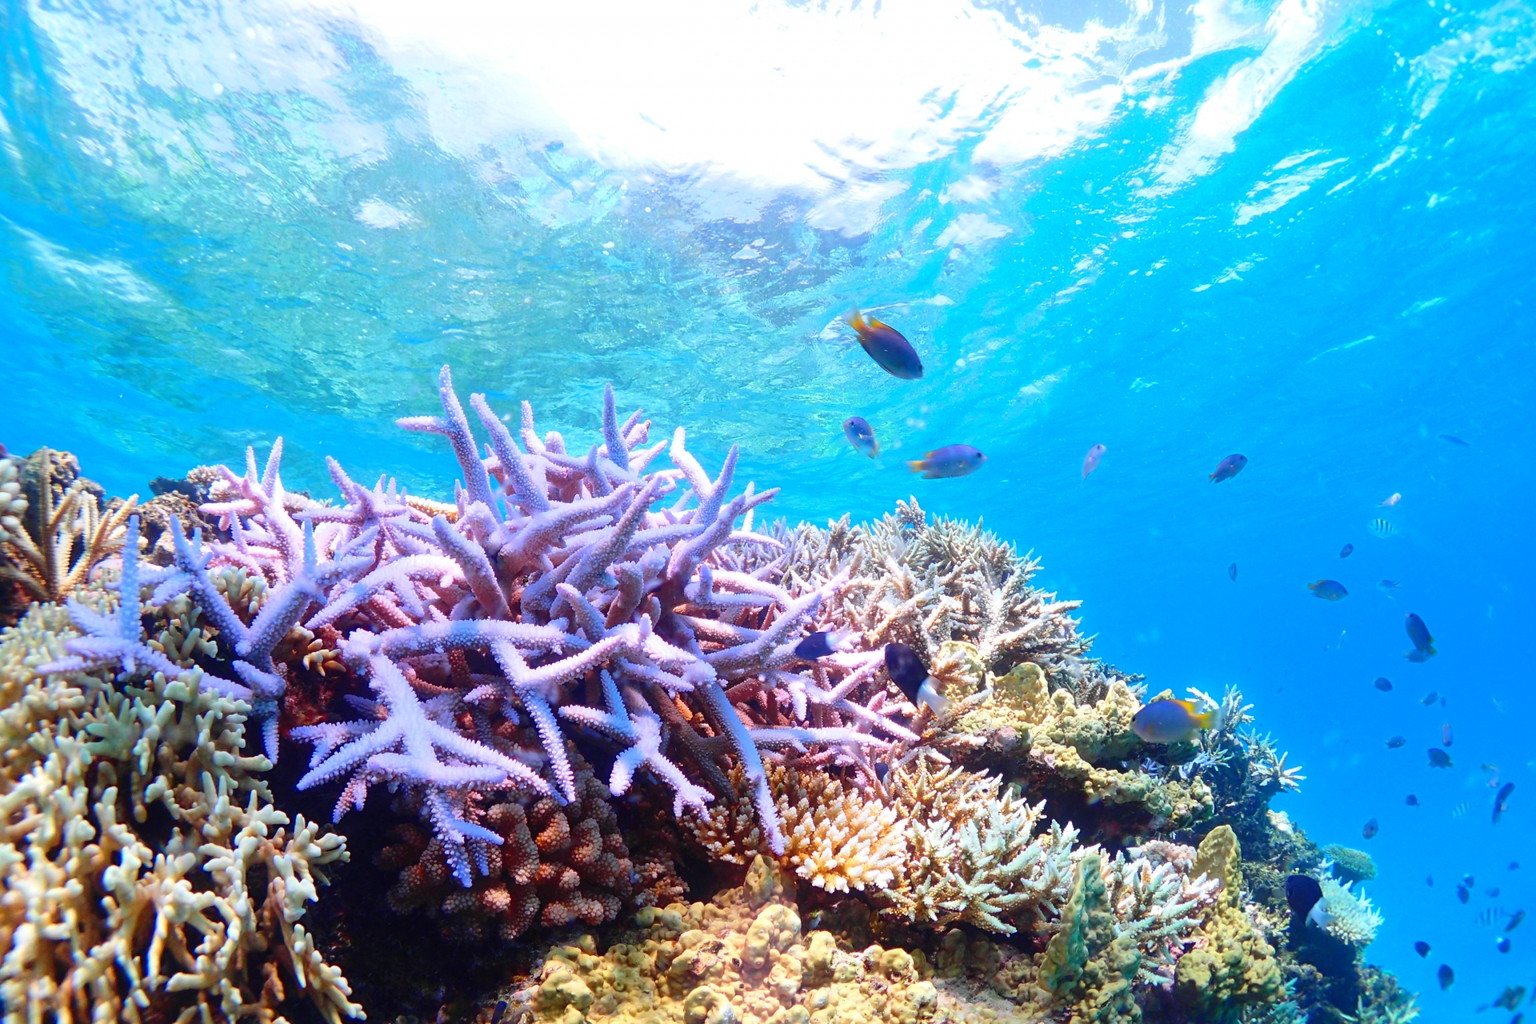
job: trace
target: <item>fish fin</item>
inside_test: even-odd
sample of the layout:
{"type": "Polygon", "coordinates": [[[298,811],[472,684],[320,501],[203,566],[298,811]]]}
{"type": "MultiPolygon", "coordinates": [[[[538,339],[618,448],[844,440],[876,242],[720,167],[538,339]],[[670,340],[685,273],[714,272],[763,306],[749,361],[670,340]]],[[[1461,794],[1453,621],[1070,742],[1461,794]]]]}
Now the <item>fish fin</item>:
{"type": "Polygon", "coordinates": [[[857,306],[854,306],[844,317],[845,322],[857,332],[862,333],[868,329],[868,325],[857,306]]]}
{"type": "Polygon", "coordinates": [[[1201,730],[1219,730],[1224,722],[1221,707],[1217,706],[1196,715],[1195,719],[1201,730]]]}
{"type": "Polygon", "coordinates": [[[917,695],[920,700],[933,710],[934,714],[943,714],[948,706],[948,699],[939,693],[936,685],[937,681],[934,676],[928,675],[919,688],[917,695]]]}
{"type": "Polygon", "coordinates": [[[877,440],[872,443],[872,447],[869,453],[869,458],[876,458],[880,453],[879,444],[877,440]]]}
{"type": "Polygon", "coordinates": [[[925,460],[909,460],[907,463],[910,472],[917,473],[922,472],[928,468],[925,460]]]}
{"type": "Polygon", "coordinates": [[[933,457],[938,453],[938,449],[925,453],[925,460],[933,457]]]}

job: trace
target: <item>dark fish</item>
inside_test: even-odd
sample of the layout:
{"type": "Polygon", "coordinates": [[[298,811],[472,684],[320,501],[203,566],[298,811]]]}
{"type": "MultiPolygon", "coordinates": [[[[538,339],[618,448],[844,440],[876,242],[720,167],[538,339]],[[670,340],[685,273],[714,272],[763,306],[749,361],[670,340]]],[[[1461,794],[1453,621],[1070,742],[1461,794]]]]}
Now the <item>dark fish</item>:
{"type": "Polygon", "coordinates": [[[1232,454],[1221,460],[1215,471],[1208,475],[1212,482],[1222,482],[1235,476],[1246,466],[1248,458],[1241,454],[1232,454]]]}
{"type": "Polygon", "coordinates": [[[1494,899],[1498,898],[1501,892],[1501,888],[1496,886],[1494,887],[1490,887],[1485,890],[1485,895],[1489,898],[1494,899]]]}
{"type": "Polygon", "coordinates": [[[914,348],[900,332],[873,317],[864,318],[856,307],[844,319],[855,330],[859,343],[864,350],[882,369],[899,378],[909,380],[920,379],[923,375],[922,363],[914,348]]]}
{"type": "Polygon", "coordinates": [[[1407,806],[1419,806],[1419,801],[1415,794],[1408,794],[1406,797],[1405,802],[1407,806]]]}
{"type": "Polygon", "coordinates": [[[1508,937],[1502,936],[1496,942],[1496,947],[1499,952],[1506,954],[1510,951],[1511,943],[1508,937]]]}
{"type": "Polygon", "coordinates": [[[1286,877],[1285,890],[1287,902],[1292,914],[1299,918],[1305,918],[1322,898],[1322,893],[1319,881],[1310,875],[1292,874],[1286,877]]]}
{"type": "Polygon", "coordinates": [[[1448,768],[1452,766],[1452,761],[1450,756],[1443,750],[1439,748],[1428,748],[1428,755],[1429,766],[1436,768],[1448,768]]]}
{"type": "Polygon", "coordinates": [[[1342,583],[1334,580],[1321,579],[1307,586],[1318,598],[1332,601],[1336,601],[1348,596],[1348,592],[1342,583]]]}
{"type": "Polygon", "coordinates": [[[1378,677],[1374,682],[1375,688],[1383,692],[1390,692],[1392,689],[1392,683],[1384,677],[1378,677]]]}
{"type": "Polygon", "coordinates": [[[1237,563],[1234,562],[1229,565],[1228,572],[1229,579],[1234,582],[1237,580],[1238,570],[1237,563]]]}
{"type": "Polygon", "coordinates": [[[1354,552],[1354,545],[1351,543],[1346,543],[1339,552],[1339,558],[1347,558],[1354,552]]]}
{"type": "Polygon", "coordinates": [[[1405,624],[1406,630],[1414,649],[1406,654],[1409,661],[1422,662],[1435,655],[1436,651],[1433,645],[1433,638],[1430,634],[1423,620],[1417,614],[1409,612],[1406,617],[1405,624]]]}
{"type": "Polygon", "coordinates": [[[1514,784],[1506,782],[1500,789],[1496,795],[1492,813],[1492,824],[1498,824],[1504,812],[1507,808],[1507,801],[1514,788],[1514,784]]]}
{"type": "Polygon", "coordinates": [[[1414,943],[1414,950],[1422,957],[1426,957],[1431,950],[1430,944],[1421,940],[1414,943]]]}
{"type": "Polygon", "coordinates": [[[1520,866],[1519,861],[1512,861],[1508,863],[1507,869],[1512,871],[1515,870],[1519,870],[1520,866]]]}
{"type": "Polygon", "coordinates": [[[911,472],[921,473],[925,479],[962,477],[973,472],[986,460],[984,454],[973,446],[966,444],[951,444],[929,452],[920,460],[909,460],[908,465],[911,472]]]}
{"type": "Polygon", "coordinates": [[[937,713],[943,713],[948,701],[938,693],[937,682],[930,674],[918,655],[910,647],[893,641],[884,647],[884,660],[890,677],[910,700],[925,703],[937,713]]]}
{"type": "Polygon", "coordinates": [[[1432,691],[1421,699],[1421,704],[1425,706],[1431,706],[1437,701],[1438,697],[1437,692],[1432,691]]]}
{"type": "Polygon", "coordinates": [[[1456,436],[1448,434],[1441,434],[1437,436],[1442,440],[1459,447],[1470,447],[1468,442],[1456,436]]]}
{"type": "Polygon", "coordinates": [[[1439,966],[1437,974],[1439,985],[1442,991],[1447,989],[1454,983],[1454,971],[1449,965],[1443,964],[1439,966]]]}
{"type": "Polygon", "coordinates": [[[846,420],[843,425],[843,430],[846,438],[855,449],[871,458],[878,456],[879,452],[879,445],[871,425],[863,418],[856,415],[846,420]]]}
{"type": "Polygon", "coordinates": [[[1462,883],[1457,886],[1456,891],[1458,899],[1462,904],[1468,904],[1470,897],[1470,890],[1466,884],[1462,883]]]}
{"type": "Polygon", "coordinates": [[[1468,887],[1469,889],[1475,885],[1475,880],[1474,876],[1470,874],[1463,875],[1462,884],[1468,887]]]}
{"type": "Polygon", "coordinates": [[[1441,735],[1444,747],[1448,747],[1453,745],[1453,734],[1451,725],[1448,723],[1443,723],[1441,729],[1441,735]]]}
{"type": "Polygon", "coordinates": [[[1082,468],[1082,478],[1086,479],[1098,466],[1103,455],[1108,450],[1104,444],[1094,444],[1088,451],[1083,461],[1082,468]]]}
{"type": "Polygon", "coordinates": [[[1405,738],[1401,736],[1394,736],[1385,741],[1385,746],[1391,749],[1395,749],[1403,747],[1406,742],[1405,738]]]}
{"type": "Polygon", "coordinates": [[[1525,910],[1519,909],[1511,914],[1510,919],[1505,925],[1504,930],[1506,933],[1512,931],[1522,923],[1525,916],[1525,910]]]}
{"type": "Polygon", "coordinates": [[[1527,991],[1525,986],[1513,986],[1505,988],[1499,997],[1492,1005],[1504,1009],[1517,1010],[1527,991]]]}
{"type": "Polygon", "coordinates": [[[840,651],[853,632],[846,630],[837,631],[822,631],[809,634],[796,645],[793,652],[796,657],[810,662],[840,651]]]}
{"type": "Polygon", "coordinates": [[[1426,876],[1426,885],[1433,888],[1434,881],[1432,876],[1426,876]]]}
{"type": "Polygon", "coordinates": [[[1373,838],[1379,833],[1379,825],[1377,819],[1372,818],[1367,821],[1362,829],[1362,837],[1368,840],[1373,838]]]}

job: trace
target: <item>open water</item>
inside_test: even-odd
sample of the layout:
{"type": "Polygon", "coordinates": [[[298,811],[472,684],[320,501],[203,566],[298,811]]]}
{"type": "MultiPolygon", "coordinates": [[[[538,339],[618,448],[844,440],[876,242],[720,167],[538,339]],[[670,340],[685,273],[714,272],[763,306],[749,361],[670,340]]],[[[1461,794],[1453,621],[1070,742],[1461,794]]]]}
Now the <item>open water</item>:
{"type": "Polygon", "coordinates": [[[1483,910],[1536,908],[1532,402],[1536,399],[1536,202],[1536,12],[1523,2],[1135,2],[569,3],[6,3],[0,12],[0,444],[71,449],[110,493],[147,495],[146,482],[286,437],[288,482],[329,493],[321,455],[335,455],[361,481],[386,472],[429,494],[455,473],[442,443],[394,429],[395,417],[435,412],[435,370],[450,361],[461,390],[532,401],[545,426],[595,429],[604,381],[666,428],[683,423],[706,465],[740,444],[745,478],[782,489],[777,513],[793,519],[877,515],[910,493],[935,512],[978,519],[1044,559],[1043,585],[1078,599],[1098,654],[1162,687],[1240,685],[1307,782],[1275,803],[1319,841],[1366,847],[1382,868],[1367,890],[1387,921],[1368,955],[1419,992],[1424,1021],[1468,1021],[1507,984],[1536,984],[1536,931],[1517,929],[1501,955],[1483,910]],[[864,356],[839,318],[855,303],[903,330],[928,366],[922,381],[897,381],[864,356]],[[917,480],[902,461],[953,441],[979,446],[988,463],[965,479],[917,480]],[[1422,665],[1406,661],[1405,612],[1423,615],[1441,653],[1422,665]],[[856,413],[873,423],[884,452],[872,462],[847,447],[839,424],[856,413]],[[1453,768],[1426,766],[1445,722],[1454,727],[1453,768]],[[1241,476],[1214,486],[1207,475],[1234,451],[1250,459],[1241,476]],[[1493,779],[1517,785],[1503,822],[1492,825],[1493,779]],[[1346,584],[1344,601],[1319,602],[1305,585],[1322,577],[1346,584]],[[1108,451],[1086,481],[1081,458],[1097,442],[1108,451]],[[1463,874],[1476,878],[1469,904],[1453,892],[1463,874]],[[1448,992],[1434,981],[1442,961],[1457,972],[1448,992]]]}

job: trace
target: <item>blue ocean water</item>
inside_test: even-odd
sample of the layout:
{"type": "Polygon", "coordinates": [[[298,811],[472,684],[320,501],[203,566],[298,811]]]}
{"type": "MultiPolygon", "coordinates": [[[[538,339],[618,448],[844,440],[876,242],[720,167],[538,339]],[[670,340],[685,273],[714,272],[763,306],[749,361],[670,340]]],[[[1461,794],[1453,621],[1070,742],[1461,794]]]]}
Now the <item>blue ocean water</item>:
{"type": "Polygon", "coordinates": [[[503,408],[527,398],[548,427],[595,430],[604,382],[666,429],[681,424],[708,465],[739,444],[743,476],[781,489],[776,512],[791,519],[878,515],[911,493],[930,511],[978,519],[1043,559],[1042,584],[1078,600],[1097,653],[1160,688],[1239,686],[1308,781],[1276,804],[1318,841],[1368,847],[1383,869],[1367,890],[1387,921],[1368,955],[1419,992],[1425,1021],[1467,1020],[1507,984],[1536,984],[1534,938],[1476,923],[1488,908],[1536,908],[1532,758],[1532,400],[1536,395],[1536,202],[1536,15],[1527,3],[1150,2],[617,5],[332,4],[7,4],[0,8],[0,341],[5,377],[0,443],[22,453],[44,444],[78,453],[87,474],[119,494],[285,436],[289,483],[330,494],[321,456],[437,494],[454,472],[443,446],[393,428],[395,417],[433,412],[438,366],[503,408]],[[858,349],[840,317],[855,304],[900,327],[924,356],[922,381],[887,377],[858,349]],[[902,462],[953,441],[977,445],[988,464],[964,480],[918,480],[902,462]],[[874,424],[884,453],[870,462],[846,446],[839,424],[855,413],[874,424]],[[1405,660],[1407,611],[1427,621],[1441,653],[1422,665],[1405,660]],[[1207,476],[1231,452],[1249,456],[1241,476],[1216,485],[1207,476]],[[1490,822],[1495,780],[1517,786],[1504,821],[1490,822]],[[1336,578],[1350,596],[1319,602],[1306,584],[1336,578]],[[1448,723],[1453,767],[1426,766],[1448,723]],[[1095,442],[1108,447],[1098,471],[1082,480],[1081,458],[1095,442]],[[1434,979],[1441,962],[1457,972],[1447,992],[1434,979]]]}

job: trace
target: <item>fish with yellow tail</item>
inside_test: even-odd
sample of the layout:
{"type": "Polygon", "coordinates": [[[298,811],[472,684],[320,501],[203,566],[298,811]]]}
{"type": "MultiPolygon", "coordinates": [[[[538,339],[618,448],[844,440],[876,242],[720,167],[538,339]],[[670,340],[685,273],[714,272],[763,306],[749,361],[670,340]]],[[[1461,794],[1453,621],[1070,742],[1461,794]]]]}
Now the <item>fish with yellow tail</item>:
{"type": "Polygon", "coordinates": [[[971,445],[961,444],[951,444],[927,453],[923,459],[908,461],[909,471],[922,474],[925,479],[962,477],[973,472],[986,460],[983,453],[971,445]]]}
{"type": "Polygon", "coordinates": [[[914,348],[899,331],[877,319],[863,316],[855,307],[844,319],[856,332],[858,343],[871,358],[887,372],[901,379],[910,380],[920,379],[923,375],[923,367],[920,359],[914,348]]]}
{"type": "Polygon", "coordinates": [[[1205,730],[1219,728],[1222,722],[1220,708],[1205,708],[1194,701],[1183,699],[1161,699],[1144,705],[1132,719],[1131,729],[1139,738],[1148,743],[1167,744],[1182,742],[1205,730]]]}

